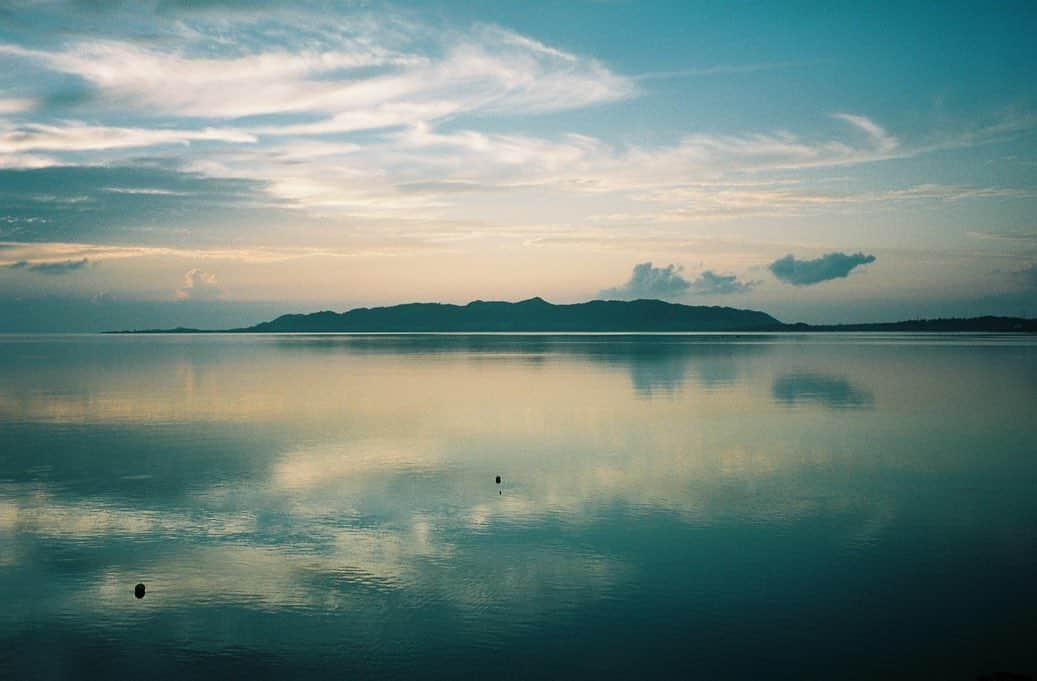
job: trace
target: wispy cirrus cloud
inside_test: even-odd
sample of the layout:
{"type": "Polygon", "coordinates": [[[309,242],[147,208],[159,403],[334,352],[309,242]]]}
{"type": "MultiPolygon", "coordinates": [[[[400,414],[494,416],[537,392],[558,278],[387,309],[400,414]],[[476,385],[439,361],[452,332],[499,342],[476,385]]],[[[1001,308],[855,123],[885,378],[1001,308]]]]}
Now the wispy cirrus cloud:
{"type": "MultiPolygon", "coordinates": [[[[782,215],[874,199],[864,195],[748,188],[746,177],[908,158],[929,148],[904,144],[872,117],[842,111],[832,116],[846,127],[826,139],[779,130],[736,133],[690,132],[671,145],[621,145],[588,134],[537,135],[480,131],[482,121],[586,108],[639,95],[638,77],[625,75],[598,60],[495,25],[446,26],[353,12],[331,26],[322,14],[305,5],[293,13],[281,8],[242,12],[225,7],[192,15],[190,24],[174,20],[161,41],[112,36],[80,37],[47,49],[0,43],[0,56],[10,63],[82,82],[91,95],[76,114],[90,113],[90,119],[48,119],[46,110],[29,110],[21,97],[0,124],[0,166],[23,168],[121,161],[129,150],[179,156],[184,168],[210,177],[251,179],[261,184],[269,196],[323,216],[403,218],[419,214],[440,218],[459,217],[458,187],[470,195],[525,189],[607,197],[661,206],[643,214],[623,213],[639,222],[684,221],[743,215],[782,215]],[[727,188],[704,188],[699,182],[728,180],[727,188]]],[[[690,69],[686,74],[717,75],[789,66],[753,64],[690,69]]],[[[961,144],[983,140],[980,133],[961,144]]]]}
{"type": "Polygon", "coordinates": [[[646,221],[674,221],[742,215],[788,214],[854,203],[913,200],[942,200],[1022,195],[1015,189],[927,185],[886,192],[833,192],[798,185],[797,179],[768,180],[765,175],[800,167],[832,167],[869,162],[884,153],[875,146],[858,147],[838,139],[810,142],[791,135],[690,135],[671,147],[618,147],[593,136],[568,134],[555,139],[467,130],[445,132],[423,123],[379,135],[363,144],[289,142],[273,145],[262,158],[231,153],[215,155],[205,172],[251,177],[268,183],[269,191],[281,198],[320,210],[382,214],[424,208],[439,212],[457,202],[458,187],[471,194],[536,188],[567,193],[622,196],[637,202],[659,204],[665,208],[631,218],[646,221]]]}
{"type": "Polygon", "coordinates": [[[692,78],[708,76],[716,76],[738,74],[747,74],[791,68],[797,65],[790,62],[775,63],[727,64],[660,71],[642,72],[633,77],[637,80],[663,80],[679,78],[692,78]]]}
{"type": "Polygon", "coordinates": [[[17,261],[6,266],[10,269],[22,270],[49,275],[61,275],[77,271],[82,269],[88,265],[88,258],[84,258],[77,260],[69,260],[54,262],[31,262],[24,260],[17,261]]]}
{"type": "Polygon", "coordinates": [[[1037,244],[1037,228],[1029,230],[1005,232],[983,231],[979,230],[967,232],[967,236],[977,239],[1026,243],[1032,243],[1037,244]]]}
{"type": "Polygon", "coordinates": [[[458,202],[457,188],[469,194],[536,189],[570,194],[611,196],[638,203],[659,205],[640,215],[626,211],[632,220],[646,222],[712,219],[743,215],[787,215],[868,203],[1029,197],[1034,192],[1021,188],[926,184],[882,191],[831,191],[795,178],[796,172],[843,167],[912,156],[921,152],[865,136],[862,144],[838,137],[813,141],[788,133],[759,133],[743,135],[691,134],[670,146],[620,146],[593,136],[570,133],[551,138],[460,129],[447,132],[421,122],[381,134],[362,143],[275,142],[264,156],[216,153],[206,173],[247,176],[265,182],[277,197],[326,212],[389,214],[424,208],[441,215],[458,202]]]}
{"type": "Polygon", "coordinates": [[[128,128],[91,125],[76,121],[72,121],[59,125],[28,124],[0,130],[0,153],[17,154],[27,151],[49,151],[74,152],[158,146],[172,144],[185,144],[195,141],[215,141],[237,143],[251,143],[256,141],[256,136],[240,131],[211,128],[196,129],[128,128]]]}
{"type": "Polygon", "coordinates": [[[55,272],[62,269],[71,270],[82,269],[85,265],[110,260],[123,260],[139,258],[170,258],[193,261],[217,261],[264,265],[273,263],[310,258],[347,258],[386,257],[411,253],[406,249],[394,249],[383,246],[363,248],[356,246],[329,248],[299,246],[291,247],[257,247],[187,248],[145,246],[125,246],[101,244],[56,242],[0,242],[0,267],[13,270],[55,272]]]}
{"type": "Polygon", "coordinates": [[[712,220],[752,216],[768,216],[795,215],[867,204],[892,204],[906,202],[948,202],[978,199],[1023,199],[1037,195],[1033,190],[1010,187],[945,185],[929,183],[884,191],[834,191],[803,184],[797,180],[745,181],[733,180],[695,183],[659,189],[633,195],[635,201],[657,205],[662,207],[639,215],[631,214],[604,217],[607,221],[640,219],[647,222],[681,222],[699,220],[712,220]]]}
{"type": "Polygon", "coordinates": [[[832,116],[849,124],[864,132],[873,142],[876,148],[882,151],[891,152],[899,147],[899,142],[895,137],[891,135],[881,126],[871,119],[865,116],[846,113],[837,113],[832,116]]]}
{"type": "Polygon", "coordinates": [[[483,112],[538,113],[569,109],[620,99],[634,94],[633,80],[613,72],[596,60],[572,54],[499,27],[484,24],[463,32],[449,31],[437,36],[425,27],[411,27],[412,36],[384,30],[364,21],[357,32],[336,35],[317,47],[295,46],[269,47],[248,53],[214,57],[208,54],[222,36],[199,34],[185,47],[173,50],[120,40],[82,40],[54,52],[0,44],[0,54],[83,79],[109,103],[134,109],[148,116],[165,115],[228,119],[277,114],[324,115],[322,120],[262,126],[264,134],[320,134],[391,126],[439,119],[448,115],[483,112]],[[414,42],[436,45],[433,51],[419,51],[414,42]]]}

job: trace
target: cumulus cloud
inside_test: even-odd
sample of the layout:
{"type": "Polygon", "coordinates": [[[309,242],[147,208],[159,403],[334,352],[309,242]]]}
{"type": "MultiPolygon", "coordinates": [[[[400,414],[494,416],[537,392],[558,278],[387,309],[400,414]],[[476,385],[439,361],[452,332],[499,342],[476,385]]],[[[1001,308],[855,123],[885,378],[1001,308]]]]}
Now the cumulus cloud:
{"type": "Polygon", "coordinates": [[[875,261],[875,256],[861,253],[849,254],[838,252],[833,252],[811,260],[801,260],[790,254],[771,263],[769,269],[778,280],[797,286],[808,286],[834,279],[847,277],[852,270],[861,265],[867,264],[875,261]]]}
{"type": "Polygon", "coordinates": [[[79,270],[85,267],[88,263],[88,258],[83,258],[79,260],[70,260],[55,262],[39,262],[35,263],[23,260],[14,263],[7,266],[11,269],[17,269],[51,275],[58,275],[65,274],[79,270]]]}
{"type": "Polygon", "coordinates": [[[599,294],[602,298],[611,299],[670,298],[679,296],[688,291],[692,284],[680,274],[682,269],[679,265],[671,264],[665,267],[654,267],[651,262],[644,262],[634,266],[632,274],[628,282],[621,286],[602,290],[599,294]]]}
{"type": "Polygon", "coordinates": [[[197,268],[193,268],[184,274],[183,285],[176,293],[177,300],[211,300],[219,297],[223,291],[218,285],[216,275],[197,268]]]}
{"type": "Polygon", "coordinates": [[[743,293],[752,289],[758,283],[753,281],[747,282],[738,280],[737,275],[724,275],[715,273],[710,270],[705,270],[696,280],[691,283],[690,288],[692,292],[702,295],[721,295],[743,293]]]}

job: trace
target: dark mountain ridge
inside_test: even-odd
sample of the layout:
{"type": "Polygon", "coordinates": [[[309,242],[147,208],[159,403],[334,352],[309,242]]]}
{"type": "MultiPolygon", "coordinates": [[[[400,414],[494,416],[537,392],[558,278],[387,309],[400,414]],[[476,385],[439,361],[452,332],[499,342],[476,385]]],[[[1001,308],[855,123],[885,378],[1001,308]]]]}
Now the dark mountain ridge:
{"type": "MultiPolygon", "coordinates": [[[[882,323],[828,325],[786,324],[764,312],[720,306],[693,306],[646,299],[632,301],[596,300],[583,303],[555,305],[537,297],[515,303],[477,300],[464,305],[433,303],[410,303],[386,307],[358,308],[341,313],[326,311],[304,314],[289,314],[249,327],[225,330],[237,333],[408,332],[736,332],[760,331],[781,332],[882,331],[953,332],[1037,332],[1037,319],[989,316],[963,319],[927,319],[882,323]]],[[[165,330],[145,330],[120,333],[204,333],[201,329],[178,328],[165,330]]]]}
{"type": "Polygon", "coordinates": [[[689,306],[654,300],[618,301],[597,301],[557,306],[537,297],[515,303],[475,301],[462,306],[436,303],[413,303],[379,308],[358,308],[342,313],[326,311],[309,314],[284,315],[274,320],[236,331],[259,332],[340,332],[344,331],[423,332],[522,332],[711,331],[742,331],[779,327],[782,323],[764,312],[726,307],[689,306]]]}
{"type": "Polygon", "coordinates": [[[785,331],[799,331],[822,332],[829,331],[852,332],[858,331],[865,332],[875,331],[894,332],[900,331],[931,332],[1037,332],[1037,319],[1029,319],[1016,317],[983,316],[970,318],[944,318],[908,320],[893,322],[847,324],[829,325],[811,325],[800,323],[783,325],[785,331]]]}

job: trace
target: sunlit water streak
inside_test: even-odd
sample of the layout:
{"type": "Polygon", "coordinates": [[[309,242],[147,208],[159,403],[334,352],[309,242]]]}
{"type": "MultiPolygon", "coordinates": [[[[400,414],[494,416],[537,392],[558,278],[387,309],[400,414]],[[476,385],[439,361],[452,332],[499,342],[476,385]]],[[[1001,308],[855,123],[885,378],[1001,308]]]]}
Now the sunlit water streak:
{"type": "Polygon", "coordinates": [[[473,672],[516,678],[893,678],[969,678],[994,670],[1037,671],[1033,647],[1037,562],[1037,338],[1009,335],[433,335],[107,336],[0,336],[0,676],[29,678],[290,676],[455,677],[473,672]],[[139,581],[148,584],[145,599],[132,596],[139,581]]]}

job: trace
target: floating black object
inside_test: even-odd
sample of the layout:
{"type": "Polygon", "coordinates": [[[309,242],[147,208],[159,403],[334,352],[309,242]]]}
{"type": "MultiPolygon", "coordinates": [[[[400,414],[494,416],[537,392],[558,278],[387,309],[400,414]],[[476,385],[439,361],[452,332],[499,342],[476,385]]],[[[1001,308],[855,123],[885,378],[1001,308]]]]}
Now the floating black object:
{"type": "Polygon", "coordinates": [[[136,599],[142,599],[145,595],[145,586],[143,583],[139,583],[135,587],[134,592],[136,599]]]}
{"type": "Polygon", "coordinates": [[[501,477],[502,476],[498,475],[496,477],[496,483],[499,484],[501,483],[501,477]]]}

